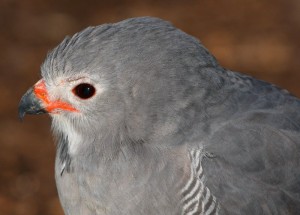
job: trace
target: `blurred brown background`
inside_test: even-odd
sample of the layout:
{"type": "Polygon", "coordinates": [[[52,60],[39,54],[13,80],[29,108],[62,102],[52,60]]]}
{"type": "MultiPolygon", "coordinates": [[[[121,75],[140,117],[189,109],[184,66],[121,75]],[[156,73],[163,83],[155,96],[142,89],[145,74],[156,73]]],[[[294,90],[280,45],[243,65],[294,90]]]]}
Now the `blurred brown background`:
{"type": "Polygon", "coordinates": [[[0,215],[58,215],[62,214],[56,191],[53,172],[54,156],[55,147],[53,143],[50,131],[50,119],[46,116],[27,116],[24,123],[19,122],[17,116],[17,108],[20,97],[26,90],[40,78],[39,68],[47,52],[61,41],[66,35],[70,35],[90,25],[97,25],[108,22],[115,22],[126,18],[138,16],[157,16],[171,21],[178,27],[200,39],[225,67],[253,75],[258,78],[267,80],[287,89],[294,94],[300,96],[300,74],[298,69],[300,65],[299,55],[300,49],[300,0],[164,0],[96,0],[47,0],[43,1],[35,0],[0,0],[0,7],[0,120],[0,215]]]}

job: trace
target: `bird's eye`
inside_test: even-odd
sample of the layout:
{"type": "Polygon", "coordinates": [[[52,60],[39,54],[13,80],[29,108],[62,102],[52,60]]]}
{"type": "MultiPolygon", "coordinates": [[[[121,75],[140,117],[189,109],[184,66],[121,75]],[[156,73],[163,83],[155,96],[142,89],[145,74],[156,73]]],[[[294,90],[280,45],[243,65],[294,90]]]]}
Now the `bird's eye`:
{"type": "Polygon", "coordinates": [[[94,95],[96,90],[95,89],[91,84],[86,83],[82,83],[78,85],[73,89],[73,93],[77,96],[82,99],[86,99],[90,98],[94,95]]]}

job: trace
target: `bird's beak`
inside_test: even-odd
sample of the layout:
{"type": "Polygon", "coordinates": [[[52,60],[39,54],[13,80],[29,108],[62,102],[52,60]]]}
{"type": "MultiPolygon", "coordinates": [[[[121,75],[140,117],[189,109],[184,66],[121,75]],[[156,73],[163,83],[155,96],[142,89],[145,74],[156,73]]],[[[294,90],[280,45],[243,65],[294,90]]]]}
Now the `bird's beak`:
{"type": "Polygon", "coordinates": [[[34,87],[32,87],[23,95],[19,104],[18,113],[19,111],[19,118],[22,120],[24,118],[25,114],[39,114],[48,112],[44,109],[44,108],[41,101],[37,97],[35,93],[34,87]]]}
{"type": "Polygon", "coordinates": [[[59,110],[65,110],[74,112],[78,111],[68,103],[63,102],[59,100],[53,101],[49,100],[48,92],[46,88],[45,81],[42,79],[39,81],[25,93],[21,99],[19,106],[18,113],[19,111],[19,117],[21,120],[24,118],[25,114],[33,114],[52,113],[56,113],[58,109],[59,110]]]}

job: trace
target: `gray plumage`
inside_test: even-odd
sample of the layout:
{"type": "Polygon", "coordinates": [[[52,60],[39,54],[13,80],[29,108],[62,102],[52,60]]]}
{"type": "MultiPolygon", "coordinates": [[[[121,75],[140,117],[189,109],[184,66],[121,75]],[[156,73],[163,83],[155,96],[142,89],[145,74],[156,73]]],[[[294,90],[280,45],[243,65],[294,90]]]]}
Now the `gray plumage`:
{"type": "Polygon", "coordinates": [[[175,214],[297,214],[300,208],[300,101],[286,91],[268,83],[222,68],[215,59],[199,41],[174,27],[169,23],[156,18],[145,17],[130,19],[117,23],[88,28],[66,39],[48,55],[41,69],[50,98],[67,102],[76,108],[79,112],[59,111],[51,114],[53,120],[52,127],[58,143],[55,174],[59,195],[65,214],[107,214],[111,215],[130,214],[164,215],[175,214]],[[72,89],[80,83],[89,83],[97,89],[95,95],[88,99],[81,99],[75,96],[72,89]]]}

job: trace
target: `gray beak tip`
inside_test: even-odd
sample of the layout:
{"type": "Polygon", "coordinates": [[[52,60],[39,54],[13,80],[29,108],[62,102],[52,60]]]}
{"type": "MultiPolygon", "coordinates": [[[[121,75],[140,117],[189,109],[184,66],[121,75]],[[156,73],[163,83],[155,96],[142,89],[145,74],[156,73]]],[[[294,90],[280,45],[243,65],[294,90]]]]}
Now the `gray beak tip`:
{"type": "Polygon", "coordinates": [[[18,114],[20,121],[22,121],[26,114],[36,114],[47,113],[41,105],[41,102],[37,99],[33,91],[33,88],[30,88],[23,96],[21,99],[20,104],[19,102],[18,114]]]}
{"type": "Polygon", "coordinates": [[[22,121],[23,123],[23,119],[25,115],[25,112],[21,112],[19,108],[19,110],[18,117],[21,123],[22,121]]]}
{"type": "Polygon", "coordinates": [[[25,118],[26,110],[27,109],[25,109],[23,104],[22,106],[20,102],[18,110],[18,117],[21,122],[23,122],[24,116],[25,118]]]}

